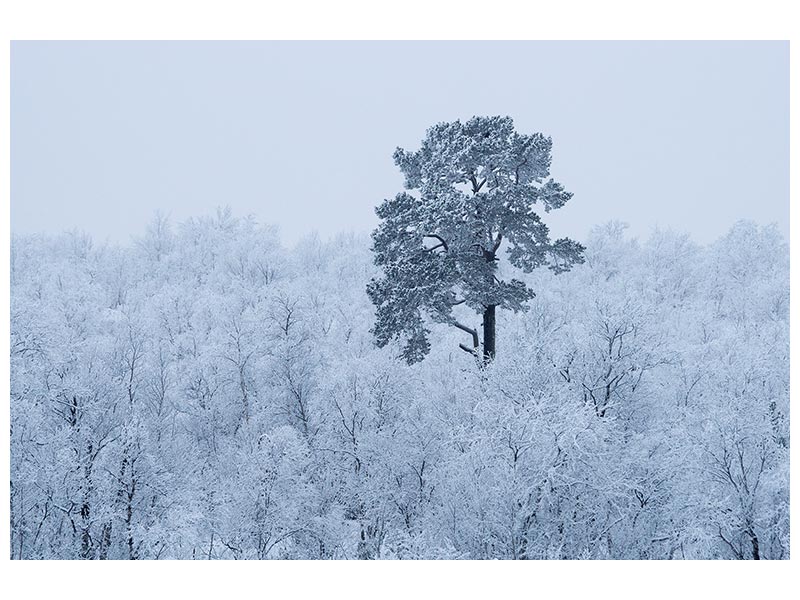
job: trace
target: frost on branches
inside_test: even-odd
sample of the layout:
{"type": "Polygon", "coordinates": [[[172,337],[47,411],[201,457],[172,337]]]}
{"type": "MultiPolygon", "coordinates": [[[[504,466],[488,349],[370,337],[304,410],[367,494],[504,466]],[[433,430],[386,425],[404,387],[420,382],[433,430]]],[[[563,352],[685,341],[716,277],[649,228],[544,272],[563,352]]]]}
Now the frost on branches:
{"type": "Polygon", "coordinates": [[[644,241],[632,240],[618,223],[596,228],[586,240],[585,262],[560,276],[540,268],[519,278],[538,292],[528,308],[498,322],[504,350],[484,366],[456,348],[464,332],[432,321],[428,359],[408,366],[395,340],[378,349],[371,331],[374,307],[363,289],[378,274],[366,236],[341,235],[327,242],[311,236],[290,250],[282,247],[273,230],[225,212],[174,226],[159,218],[133,246],[96,244],[81,234],[14,236],[11,243],[10,434],[10,556],[15,559],[455,559],[783,559],[789,557],[789,262],[787,245],[775,229],[740,222],[718,241],[703,248],[677,232],[657,231],[644,241]]]}
{"type": "Polygon", "coordinates": [[[458,321],[453,314],[453,307],[463,304],[483,316],[483,360],[491,360],[495,355],[496,307],[523,312],[534,293],[520,278],[500,279],[498,266],[503,250],[510,265],[527,273],[544,264],[557,274],[583,262],[583,245],[566,238],[550,240],[549,230],[533,207],[540,206],[545,212],[562,207],[572,195],[549,176],[552,141],[538,133],[527,135],[516,132],[510,117],[475,117],[466,122],[441,123],[429,128],[418,152],[408,152],[398,147],[393,158],[405,177],[407,191],[383,202],[376,210],[382,222],[372,236],[375,261],[384,274],[371,280],[366,291],[378,310],[374,333],[379,347],[385,347],[392,339],[403,338],[402,356],[409,364],[421,361],[430,351],[429,332],[423,316],[439,323],[452,325],[471,335],[471,345],[459,344],[462,349],[477,355],[481,344],[476,329],[458,321]]]}

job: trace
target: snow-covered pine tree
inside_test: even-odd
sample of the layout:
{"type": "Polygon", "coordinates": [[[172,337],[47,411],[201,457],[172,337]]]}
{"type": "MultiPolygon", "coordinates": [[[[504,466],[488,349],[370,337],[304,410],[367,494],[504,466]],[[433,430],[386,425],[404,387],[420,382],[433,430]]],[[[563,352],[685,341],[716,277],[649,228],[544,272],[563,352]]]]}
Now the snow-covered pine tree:
{"type": "Polygon", "coordinates": [[[505,244],[509,263],[527,273],[544,264],[557,273],[569,270],[573,264],[583,262],[583,245],[566,238],[550,241],[549,230],[532,207],[538,202],[546,212],[562,207],[573,195],[549,176],[552,141],[540,133],[525,135],[515,131],[512,117],[474,117],[466,122],[440,123],[428,129],[418,152],[396,149],[393,159],[404,175],[407,190],[384,202],[375,210],[382,221],[373,233],[374,258],[384,275],[371,281],[366,289],[377,310],[373,332],[380,348],[396,338],[406,340],[402,355],[409,363],[421,361],[431,349],[423,314],[434,321],[453,325],[472,335],[472,345],[459,344],[462,349],[477,355],[480,345],[478,331],[454,318],[452,308],[462,303],[483,316],[483,359],[490,360],[495,356],[495,313],[497,306],[519,312],[535,294],[519,279],[504,281],[498,278],[499,249],[505,244]]]}

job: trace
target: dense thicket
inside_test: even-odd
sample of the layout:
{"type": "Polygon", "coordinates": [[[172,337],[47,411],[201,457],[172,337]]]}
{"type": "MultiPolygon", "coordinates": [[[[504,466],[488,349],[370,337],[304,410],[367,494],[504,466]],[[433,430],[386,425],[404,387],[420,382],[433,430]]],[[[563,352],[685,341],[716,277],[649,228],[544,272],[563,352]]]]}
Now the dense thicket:
{"type": "Polygon", "coordinates": [[[586,263],[558,277],[545,270],[525,276],[537,295],[527,313],[497,315],[504,351],[485,369],[456,347],[462,335],[446,325],[430,324],[432,349],[426,361],[409,367],[394,343],[378,350],[370,335],[375,313],[364,289],[375,273],[367,237],[341,236],[327,243],[311,236],[291,250],[282,248],[274,230],[223,213],[172,227],[158,218],[131,247],[95,245],[85,235],[13,236],[11,262],[11,557],[16,558],[788,558],[789,405],[788,248],[776,230],[741,222],[716,243],[701,248],[679,233],[656,231],[646,242],[631,241],[617,224],[596,229],[586,241],[586,263]]]}

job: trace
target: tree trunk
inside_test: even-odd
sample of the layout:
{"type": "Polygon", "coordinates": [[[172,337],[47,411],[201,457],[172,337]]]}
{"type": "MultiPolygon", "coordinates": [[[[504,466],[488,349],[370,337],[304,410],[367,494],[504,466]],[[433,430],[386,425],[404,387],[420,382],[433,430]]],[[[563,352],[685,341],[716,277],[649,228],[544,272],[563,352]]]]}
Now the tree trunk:
{"type": "Polygon", "coordinates": [[[751,526],[748,526],[747,533],[751,541],[752,555],[752,560],[760,560],[760,555],[759,542],[757,537],[751,526]]]}
{"type": "MultiPolygon", "coordinates": [[[[483,344],[484,342],[483,356],[484,364],[487,364],[494,359],[496,352],[496,304],[487,304],[485,308],[483,316],[483,344]]],[[[489,265],[487,277],[488,289],[492,288],[496,279],[495,275],[496,265],[496,251],[502,238],[499,235],[493,249],[491,251],[483,249],[483,258],[489,265]]]]}
{"type": "Polygon", "coordinates": [[[82,488],[82,502],[80,511],[81,521],[81,558],[85,560],[93,558],[93,542],[91,536],[91,511],[90,500],[93,489],[92,478],[93,444],[89,442],[86,449],[86,454],[83,458],[83,481],[81,482],[82,488]]]}
{"type": "Polygon", "coordinates": [[[495,346],[496,342],[495,330],[496,328],[496,320],[495,315],[496,305],[490,305],[485,308],[483,316],[484,360],[488,362],[494,359],[496,350],[495,346]]]}

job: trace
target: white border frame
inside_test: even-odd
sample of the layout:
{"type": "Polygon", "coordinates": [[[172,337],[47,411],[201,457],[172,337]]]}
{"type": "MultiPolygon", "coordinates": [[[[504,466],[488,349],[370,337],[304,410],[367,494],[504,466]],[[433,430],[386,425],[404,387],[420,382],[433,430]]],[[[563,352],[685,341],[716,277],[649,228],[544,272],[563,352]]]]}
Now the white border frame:
{"type": "MultiPolygon", "coordinates": [[[[10,122],[9,92],[10,40],[53,39],[216,40],[239,39],[438,39],[639,40],[643,39],[710,40],[796,39],[798,21],[787,1],[607,1],[492,2],[415,0],[387,3],[360,0],[275,2],[247,0],[139,0],[135,2],[88,0],[6,0],[1,11],[0,79],[3,86],[0,159],[4,222],[0,230],[0,300],[3,310],[0,328],[3,359],[0,363],[2,481],[9,482],[9,326],[10,122]]],[[[295,562],[198,564],[190,561],[126,563],[83,563],[68,561],[10,561],[5,550],[3,588],[9,598],[112,596],[118,598],[179,594],[183,597],[291,596],[310,597],[480,597],[484,598],[557,597],[671,598],[738,598],[790,593],[791,560],[771,564],[693,561],[677,562],[614,562],[587,561],[514,563],[490,562],[295,562]]],[[[9,540],[9,490],[7,482],[2,487],[1,540],[9,540]]],[[[797,98],[797,51],[790,45],[791,96],[797,98]]],[[[791,295],[791,340],[797,342],[798,296],[791,295]]],[[[791,238],[795,238],[797,210],[790,210],[791,238]]],[[[797,142],[797,121],[791,121],[791,141],[797,142]]],[[[792,265],[798,264],[798,249],[791,243],[792,265]]],[[[797,498],[797,479],[792,472],[792,496],[797,498]]],[[[797,283],[797,269],[792,269],[791,283],[797,283]]],[[[792,385],[792,405],[797,396],[792,385]]],[[[798,200],[794,188],[790,199],[798,200]]]]}

